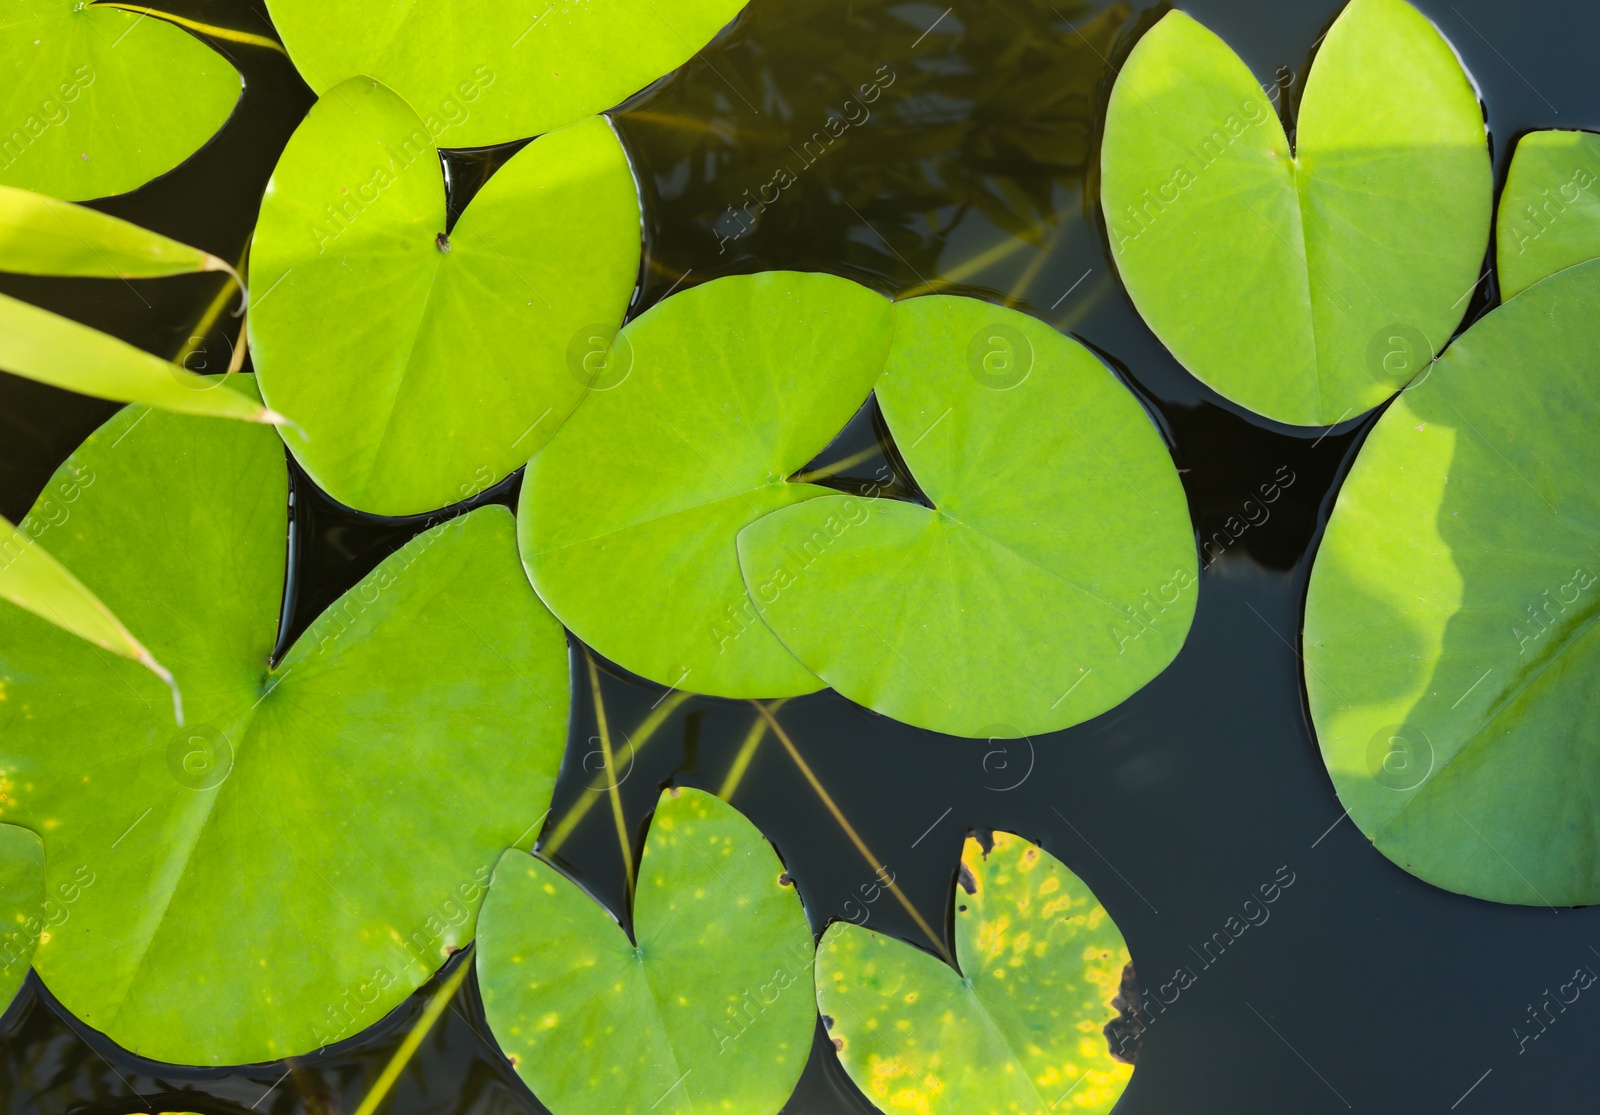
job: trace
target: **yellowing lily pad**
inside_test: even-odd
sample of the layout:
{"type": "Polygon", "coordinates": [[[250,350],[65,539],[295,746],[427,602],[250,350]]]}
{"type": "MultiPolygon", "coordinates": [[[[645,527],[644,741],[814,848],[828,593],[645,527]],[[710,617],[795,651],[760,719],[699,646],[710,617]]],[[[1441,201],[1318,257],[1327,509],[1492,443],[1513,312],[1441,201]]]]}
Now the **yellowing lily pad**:
{"type": "MultiPolygon", "coordinates": [[[[36,834],[16,825],[0,824],[0,1015],[11,1003],[26,977],[45,923],[46,907],[44,847],[36,834]]],[[[0,817],[7,815],[14,787],[8,772],[0,768],[0,817]]]]}

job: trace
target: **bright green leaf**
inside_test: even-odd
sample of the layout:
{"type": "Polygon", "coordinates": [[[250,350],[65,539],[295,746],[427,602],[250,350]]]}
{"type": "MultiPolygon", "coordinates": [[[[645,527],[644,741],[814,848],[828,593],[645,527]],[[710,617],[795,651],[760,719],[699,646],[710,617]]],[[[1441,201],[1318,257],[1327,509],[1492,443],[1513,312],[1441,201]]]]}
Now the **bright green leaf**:
{"type": "Polygon", "coordinates": [[[360,3],[328,3],[324,0],[268,0],[268,11],[301,75],[319,95],[356,74],[378,78],[410,102],[442,145],[457,148],[489,145],[549,132],[610,107],[687,61],[744,7],[744,0],[591,0],[558,8],[547,0],[464,0],[454,3],[416,3],[411,0],[364,0],[360,3]]]}
{"type": "Polygon", "coordinates": [[[276,424],[287,421],[254,397],[228,387],[227,377],[201,376],[99,331],[5,295],[0,295],[0,370],[76,392],[122,402],[138,403],[180,413],[276,424]]]}
{"type": "MultiPolygon", "coordinates": [[[[0,823],[0,1015],[11,1002],[27,976],[46,917],[45,856],[43,844],[32,831],[13,825],[0,823]]],[[[7,815],[14,786],[5,770],[0,769],[0,816],[7,815]]]]}
{"type": "Polygon", "coordinates": [[[544,601],[580,639],[623,666],[659,683],[724,697],[782,697],[814,691],[824,684],[791,655],[757,616],[741,577],[735,540],[739,530],[774,509],[830,493],[828,488],[786,481],[828,444],[865,400],[884,363],[892,332],[891,304],[849,280],[818,274],[770,272],[724,278],[675,294],[628,324],[608,350],[601,382],[526,471],[519,512],[519,541],[530,578],[544,601]]]}
{"type": "Polygon", "coordinates": [[[816,1018],[811,988],[813,946],[803,909],[778,857],[756,828],[732,807],[707,793],[671,789],[659,800],[642,858],[633,913],[633,941],[587,893],[545,862],[513,849],[498,863],[480,923],[478,969],[487,1019],[496,1039],[540,1101],[558,1115],[604,1111],[616,1115],[683,1115],[711,1111],[774,1115],[787,1102],[808,1057],[816,1018]]]}
{"type": "Polygon", "coordinates": [[[275,667],[270,664],[284,594],[287,480],[283,446],[269,429],[127,408],[91,436],[57,475],[81,480],[67,520],[44,537],[59,557],[141,635],[184,683],[190,726],[175,732],[153,681],[19,609],[0,609],[0,764],[8,784],[4,818],[44,834],[49,892],[66,906],[34,962],[46,985],[79,1018],[140,1055],[183,1064],[237,1064],[304,1053],[358,1032],[404,999],[472,936],[477,903],[500,852],[530,838],[548,803],[566,735],[568,680],[564,634],[529,590],[516,558],[512,520],[504,508],[488,507],[430,528],[387,559],[318,618],[275,667]]]}
{"type": "Polygon", "coordinates": [[[1600,845],[1594,838],[1600,789],[1600,707],[1593,695],[1600,662],[1600,500],[1592,481],[1600,467],[1600,446],[1593,429],[1600,402],[1593,357],[1600,348],[1600,260],[1558,272],[1485,317],[1454,343],[1424,378],[1401,394],[1371,432],[1339,496],[1311,575],[1304,633],[1308,698],[1324,759],[1350,819],[1396,864],[1437,886],[1495,901],[1563,906],[1600,903],[1600,845]]]}
{"type": "Polygon", "coordinates": [[[922,1115],[1042,1115],[1069,1111],[1095,1115],[1111,1111],[1132,1073],[1132,1066],[1113,1059],[1104,1029],[1120,1012],[1111,1005],[1130,959],[1120,931],[1086,885],[1056,859],[1019,837],[998,831],[986,858],[978,841],[969,838],[964,846],[961,888],[956,892],[955,937],[960,972],[928,953],[849,922],[831,925],[817,949],[816,978],[818,1001],[844,1067],[860,1089],[881,1111],[922,1115]]]}
{"type": "Polygon", "coordinates": [[[347,505],[382,515],[412,514],[451,504],[498,482],[539,450],[583,397],[589,379],[569,351],[592,332],[609,337],[620,326],[637,277],[640,249],[639,201],[626,157],[606,120],[597,117],[537,140],[507,161],[474,198],[447,239],[444,182],[438,154],[422,120],[396,94],[368,79],[354,79],[323,96],[293,136],[268,186],[252,251],[251,348],[266,400],[294,417],[303,430],[284,431],[292,452],[322,488],[347,505]]]}
{"type": "Polygon", "coordinates": [[[973,737],[1019,736],[1059,730],[1116,706],[1171,663],[1187,636],[1197,598],[1197,559],[1184,491],[1161,436],[1135,398],[1087,349],[1028,316],[971,299],[935,296],[897,303],[894,343],[876,393],[896,443],[934,510],[906,502],[835,494],[776,511],[744,529],[738,543],[746,584],[763,618],[804,664],[851,700],[913,725],[973,737]]]}
{"type": "Polygon", "coordinates": [[[1118,77],[1109,103],[1102,157],[1102,197],[1117,267],[1144,321],[1186,368],[1225,397],[1272,419],[1298,425],[1328,425],[1371,409],[1406,384],[1451,337],[1479,275],[1491,220],[1492,176],[1484,123],[1477,96],[1450,46],[1426,18],[1403,0],[1352,0],[1323,39],[1301,100],[1294,152],[1262,87],[1225,43],[1183,12],[1171,11],[1137,43],[1118,77]]]}
{"type": "Polygon", "coordinates": [[[1600,135],[1576,131],[1536,131],[1522,137],[1516,148],[1501,201],[1497,226],[1497,257],[1502,298],[1510,299],[1553,273],[1600,256],[1600,135]]]}
{"type": "Polygon", "coordinates": [[[25,274],[110,278],[154,278],[201,271],[233,271],[230,266],[219,258],[126,221],[80,206],[26,190],[0,185],[0,270],[25,274]]]}
{"type": "Polygon", "coordinates": [[[9,132],[0,134],[0,183],[76,201],[125,193],[172,169],[200,148],[226,121],[242,91],[242,78],[228,61],[190,34],[156,17],[70,0],[9,0],[0,30],[0,68],[8,75],[0,93],[0,116],[9,132]]]}
{"type": "MultiPolygon", "coordinates": [[[[114,654],[136,661],[172,688],[175,717],[180,725],[183,721],[180,695],[171,675],[91,591],[38,544],[33,530],[48,529],[49,522],[32,515],[22,529],[0,519],[0,597],[114,654]]],[[[76,488],[76,482],[62,481],[68,488],[76,488]]]]}

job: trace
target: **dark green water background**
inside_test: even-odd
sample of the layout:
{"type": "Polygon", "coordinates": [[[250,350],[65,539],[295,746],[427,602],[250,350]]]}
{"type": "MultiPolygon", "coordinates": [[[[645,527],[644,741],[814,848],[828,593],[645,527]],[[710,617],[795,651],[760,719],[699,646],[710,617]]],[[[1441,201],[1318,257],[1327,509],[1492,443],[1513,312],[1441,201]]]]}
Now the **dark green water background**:
{"type": "MultiPolygon", "coordinates": [[[[961,839],[975,826],[1009,829],[1041,844],[1089,882],[1123,930],[1145,988],[1185,986],[1170,1005],[1150,1004],[1138,1066],[1119,1113],[1592,1112],[1600,997],[1556,1009],[1537,1041],[1527,1012],[1580,966],[1600,969],[1600,911],[1497,906],[1441,892],[1391,866],[1341,814],[1308,722],[1296,654],[1306,576],[1337,487],[1372,419],[1307,434],[1240,413],[1182,371],[1138,319],[1112,270],[1095,197],[1097,140],[1115,67],[1163,7],[1025,0],[967,0],[963,4],[759,0],[698,58],[615,113],[646,198],[648,259],[634,314],[678,288],[724,275],[779,267],[835,271],[896,295],[942,275],[965,274],[966,292],[1009,302],[1092,344],[1148,404],[1170,438],[1200,537],[1230,539],[1203,574],[1196,624],[1177,662],[1120,708],[1065,733],[1005,744],[944,738],[874,716],[828,692],[788,703],[779,717],[831,794],[920,910],[948,913],[961,839]],[[1294,877],[1264,922],[1219,951],[1201,949],[1260,887],[1287,872],[1294,877]],[[832,113],[850,124],[831,144],[802,151],[832,113]],[[780,166],[797,180],[776,192],[780,166]]],[[[431,986],[360,1037],[288,1064],[191,1070],[133,1057],[74,1021],[33,977],[0,1026],[0,1110],[11,1115],[169,1110],[319,1114],[353,1110],[421,1010],[431,986]]],[[[1600,9],[1582,0],[1420,0],[1459,52],[1485,96],[1499,183],[1516,137],[1531,128],[1600,126],[1600,9]]],[[[233,259],[241,253],[274,160],[313,98],[281,55],[223,44],[248,77],[246,98],[218,139],[171,175],[100,207],[233,259]]],[[[769,735],[733,799],[779,847],[817,928],[847,917],[915,942],[919,931],[891,898],[864,904],[873,874],[769,735]]],[[[491,1044],[471,978],[390,1095],[394,1115],[543,1111],[491,1044]]],[[[338,509],[297,475],[286,639],[422,526],[338,509]]],[[[0,287],[171,357],[217,288],[214,275],[129,284],[6,278],[0,287]]],[[[0,512],[19,521],[51,472],[115,407],[0,374],[0,512]]],[[[620,792],[639,834],[664,781],[717,789],[755,715],[749,704],[695,698],[682,706],[628,772],[620,792]]],[[[1184,8],[1227,39],[1265,83],[1281,78],[1291,113],[1311,52],[1342,0],[1194,0],[1184,8]]],[[[561,862],[616,911],[623,907],[622,859],[604,809],[594,810],[562,851],[561,862]]],[[[868,1112],[819,1030],[812,1059],[788,1113],[868,1112]]],[[[594,784],[593,713],[582,678],[555,818],[594,784]]],[[[663,694],[660,688],[611,670],[603,684],[612,725],[627,732],[663,694]]],[[[219,24],[264,31],[264,9],[245,0],[190,0],[172,9],[219,24]]],[[[454,211],[505,153],[450,157],[454,211]]],[[[824,457],[838,460],[875,440],[867,412],[824,457]]],[[[220,328],[188,365],[219,372],[230,349],[220,328]]],[[[1469,321],[1495,303],[1490,280],[1469,306],[1469,321]]],[[[879,457],[850,471],[864,481],[888,463],[879,457]]],[[[514,500],[516,477],[484,499],[514,500]]]]}

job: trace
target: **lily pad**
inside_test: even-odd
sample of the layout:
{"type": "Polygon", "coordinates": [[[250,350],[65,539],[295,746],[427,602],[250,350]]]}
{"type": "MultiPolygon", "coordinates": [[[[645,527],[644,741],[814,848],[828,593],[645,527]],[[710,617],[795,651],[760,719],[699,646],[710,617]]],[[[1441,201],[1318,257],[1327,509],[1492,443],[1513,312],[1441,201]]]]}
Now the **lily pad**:
{"type": "Polygon", "coordinates": [[[1310,578],[1304,637],[1308,698],[1324,760],[1348,815],[1381,852],[1406,870],[1442,888],[1500,902],[1565,906],[1600,902],[1600,845],[1595,842],[1600,716],[1592,683],[1600,663],[1600,503],[1593,486],[1600,455],[1593,428],[1600,404],[1593,354],[1600,349],[1600,261],[1591,261],[1539,282],[1474,325],[1377,421],[1340,493],[1310,578]]]}
{"type": "Polygon", "coordinates": [[[1110,97],[1102,156],[1102,199],[1118,271],[1139,313],[1182,364],[1221,395],[1270,419],[1301,426],[1328,425],[1371,409],[1405,385],[1452,336],[1479,277],[1491,221],[1492,175],[1484,121],[1476,93],[1452,49],[1427,19],[1403,0],[1352,0],[1322,40],[1301,101],[1293,149],[1262,87],[1224,41],[1183,12],[1171,11],[1134,46],[1110,97]]]}
{"type": "Polygon", "coordinates": [[[110,196],[131,190],[181,164],[221,128],[241,95],[243,79],[231,63],[189,33],[156,17],[72,0],[11,0],[0,28],[0,67],[8,76],[0,95],[0,117],[10,131],[0,135],[0,183],[72,200],[110,196]]]}
{"type": "Polygon", "coordinates": [[[34,963],[47,986],[79,1018],[141,1056],[185,1064],[238,1064],[304,1053],[356,1033],[400,1002],[472,936],[476,906],[498,854],[530,836],[548,805],[565,738],[569,691],[564,633],[529,591],[516,560],[510,515],[489,506],[426,530],[372,571],[313,623],[275,666],[270,662],[284,593],[287,480],[282,444],[264,427],[127,408],[94,433],[56,476],[95,474],[71,509],[70,527],[46,536],[58,556],[130,624],[184,683],[189,725],[175,732],[156,682],[19,609],[0,609],[0,763],[8,788],[3,819],[44,834],[49,892],[66,903],[34,963]]]}
{"type": "Polygon", "coordinates": [[[1501,201],[1497,226],[1497,261],[1502,297],[1510,299],[1553,273],[1600,256],[1600,136],[1586,131],[1536,131],[1522,137],[1516,148],[1501,201]]]}
{"type": "MultiPolygon", "coordinates": [[[[0,824],[0,1015],[9,1006],[25,979],[45,924],[46,906],[44,847],[37,835],[27,829],[9,824],[0,824]]],[[[14,786],[7,772],[0,768],[0,817],[8,813],[14,786]]]]}
{"type": "Polygon", "coordinates": [[[882,1111],[940,1115],[1046,1115],[1053,1112],[1111,1112],[1131,1076],[1132,1066],[1112,1058],[1105,1027],[1120,1015],[1112,1004],[1130,959],[1121,933],[1088,887],[1056,859],[1020,837],[997,831],[987,857],[977,839],[965,841],[954,923],[958,971],[927,952],[854,924],[839,921],[828,928],[818,947],[816,970],[817,999],[844,1067],[863,1093],[882,1111]]]}
{"type": "Polygon", "coordinates": [[[607,121],[597,117],[544,137],[518,152],[483,186],[446,236],[445,190],[439,155],[423,122],[397,94],[362,77],[328,91],[294,133],[268,185],[252,250],[250,341],[265,398],[301,425],[283,435],[299,461],[326,492],[350,506],[387,516],[417,513],[456,502],[496,483],[538,451],[582,398],[589,380],[569,359],[570,344],[587,330],[619,328],[637,278],[640,250],[640,203],[626,157],[607,121]]]}
{"type": "Polygon", "coordinates": [[[546,0],[477,0],[443,3],[433,0],[363,0],[359,3],[327,3],[320,0],[268,0],[268,9],[293,62],[319,96],[356,74],[379,79],[409,101],[426,120],[431,133],[449,147],[485,146],[549,132],[610,107],[688,60],[744,8],[744,0],[602,0],[557,5],[546,0]]]}
{"type": "Polygon", "coordinates": [[[731,806],[704,792],[669,790],[657,804],[639,870],[631,938],[587,893],[547,863],[518,850],[508,851],[497,867],[480,922],[478,968],[488,1025],[525,1082],[555,1115],[601,1111],[630,1115],[725,1111],[748,1115],[773,1115],[787,1102],[808,1057],[816,1018],[811,986],[814,945],[803,909],[776,853],[755,827],[731,806]]]}
{"type": "Polygon", "coordinates": [[[741,529],[774,509],[829,494],[829,488],[786,480],[820,452],[863,404],[883,366],[893,328],[889,301],[849,280],[818,274],[769,272],[721,279],[675,294],[630,322],[608,348],[602,382],[527,469],[519,509],[519,542],[529,577],[546,604],[582,640],[615,662],[658,683],[717,696],[747,698],[795,696],[824,687],[759,620],[745,587],[734,540],[741,529]]]}
{"type": "Polygon", "coordinates": [[[1198,598],[1197,556],[1184,491],[1163,439],[1135,397],[1083,346],[1028,316],[972,299],[934,296],[897,303],[894,342],[876,391],[885,419],[912,473],[934,507],[837,493],[776,511],[744,528],[737,542],[747,586],[761,616],[798,659],[840,693],[878,712],[920,727],[977,738],[1039,734],[1071,726],[1115,706],[1168,666],[1184,643],[1198,598]]]}

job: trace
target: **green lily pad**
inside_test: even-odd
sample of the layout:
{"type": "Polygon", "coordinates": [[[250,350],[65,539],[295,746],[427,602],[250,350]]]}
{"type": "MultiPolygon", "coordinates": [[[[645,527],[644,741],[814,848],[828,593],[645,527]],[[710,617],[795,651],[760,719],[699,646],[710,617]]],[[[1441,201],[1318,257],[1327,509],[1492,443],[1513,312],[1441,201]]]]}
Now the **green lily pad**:
{"type": "Polygon", "coordinates": [[[763,619],[798,659],[840,693],[874,710],[919,727],[970,737],[1020,736],[1060,730],[1114,707],[1165,668],[1185,642],[1198,594],[1197,556],[1184,491],[1162,438],[1134,396],[1083,346],[1026,315],[971,299],[936,296],[896,304],[894,343],[876,392],[894,439],[933,509],[902,501],[833,494],[776,511],[744,528],[737,541],[746,584],[763,619]]]}
{"type": "Polygon", "coordinates": [[[317,619],[275,667],[270,664],[284,592],[287,480],[282,444],[267,428],[126,408],[92,435],[56,476],[95,475],[47,540],[59,558],[144,638],[184,685],[189,726],[175,731],[156,681],[17,608],[0,609],[0,764],[7,786],[4,819],[44,835],[49,893],[65,904],[34,962],[46,985],[79,1018],[144,1057],[186,1064],[239,1064],[304,1053],[357,1032],[400,1002],[472,936],[477,903],[499,853],[530,836],[548,805],[565,738],[569,690],[564,633],[529,591],[516,559],[510,515],[489,506],[427,530],[387,559],[317,619]]]}
{"type": "MultiPolygon", "coordinates": [[[[46,919],[45,854],[42,842],[32,831],[10,824],[0,824],[0,1014],[4,1013],[23,983],[32,961],[46,919]]],[[[7,771],[0,769],[0,817],[8,813],[14,786],[7,771]]]]}
{"type": "Polygon", "coordinates": [[[1600,404],[1593,354],[1600,349],[1600,261],[1591,261],[1539,282],[1474,325],[1377,421],[1340,493],[1311,575],[1303,636],[1309,702],[1324,760],[1350,817],[1380,851],[1407,871],[1446,889],[1500,902],[1565,906],[1600,902],[1600,846],[1594,841],[1600,711],[1592,695],[1600,656],[1600,506],[1593,485],[1600,458],[1593,427],[1600,404]]]}
{"type": "Polygon", "coordinates": [[[118,218],[27,190],[0,185],[0,270],[25,274],[109,278],[154,278],[203,271],[233,271],[232,267],[218,257],[118,218]]]}
{"type": "Polygon", "coordinates": [[[1534,131],[1519,140],[1501,199],[1497,228],[1497,261],[1502,297],[1508,300],[1553,273],[1600,256],[1600,136],[1586,131],[1534,131]]]}
{"type": "Polygon", "coordinates": [[[424,123],[397,94],[362,77],[327,92],[293,135],[268,185],[252,250],[250,345],[266,399],[301,425],[283,435],[299,461],[326,492],[352,507],[389,516],[418,513],[458,501],[498,482],[539,450],[583,397],[589,381],[568,350],[581,334],[620,327],[637,277],[640,251],[639,201],[625,154],[606,120],[595,117],[531,143],[502,166],[469,204],[447,238],[442,166],[424,123]]]}
{"type": "Polygon", "coordinates": [[[852,923],[836,922],[825,933],[816,952],[817,999],[844,1067],[863,1093],[882,1111],[940,1115],[1046,1115],[1053,1112],[1111,1112],[1132,1073],[1132,1066],[1113,1059],[1104,1029],[1120,1012],[1111,1005],[1130,959],[1122,935],[1090,890],[1059,861],[1018,836],[997,831],[987,857],[976,839],[966,840],[954,925],[959,972],[929,953],[852,923]]]}
{"type": "Polygon", "coordinates": [[[1404,386],[1451,337],[1480,274],[1491,221],[1492,175],[1484,122],[1476,93],[1451,48],[1424,16],[1403,0],[1352,0],[1321,42],[1300,106],[1293,152],[1271,103],[1242,61],[1215,35],[1183,12],[1171,11],[1134,46],[1110,97],[1102,156],[1102,198],[1117,268],[1140,315],[1183,365],[1223,396],[1271,419],[1302,426],[1331,424],[1369,410],[1404,386]]]}
{"type": "Polygon", "coordinates": [[[549,132],[611,107],[688,60],[743,9],[745,0],[596,0],[558,7],[547,0],[476,0],[464,3],[415,3],[411,0],[364,0],[360,3],[326,3],[319,0],[267,0],[272,20],[302,77],[320,95],[356,74],[379,79],[409,101],[442,145],[459,148],[490,145],[549,132]]]}
{"type": "Polygon", "coordinates": [[[11,0],[0,28],[0,67],[8,76],[0,95],[0,117],[10,132],[0,133],[0,183],[72,200],[102,197],[127,192],[181,164],[221,128],[241,95],[243,78],[225,58],[185,31],[156,17],[69,0],[11,0]]]}
{"type": "Polygon", "coordinates": [[[527,468],[519,508],[519,542],[530,580],[548,606],[583,641],[619,664],[658,683],[722,697],[767,698],[804,694],[824,687],[759,620],[745,587],[734,540],[741,529],[773,509],[829,494],[829,488],[786,480],[824,448],[865,401],[883,365],[892,334],[891,303],[849,280],[818,274],[770,272],[724,278],[675,294],[629,323],[611,344],[596,389],[527,468]]]}
{"type": "Polygon", "coordinates": [[[508,851],[497,867],[480,922],[478,972],[489,1026],[525,1082],[555,1115],[604,1111],[624,1115],[680,1115],[710,1111],[773,1115],[787,1102],[808,1057],[816,1018],[811,985],[814,944],[802,907],[773,848],[737,810],[707,793],[670,789],[658,802],[641,862],[633,911],[633,940],[587,893],[547,863],[521,851],[508,851]]]}

